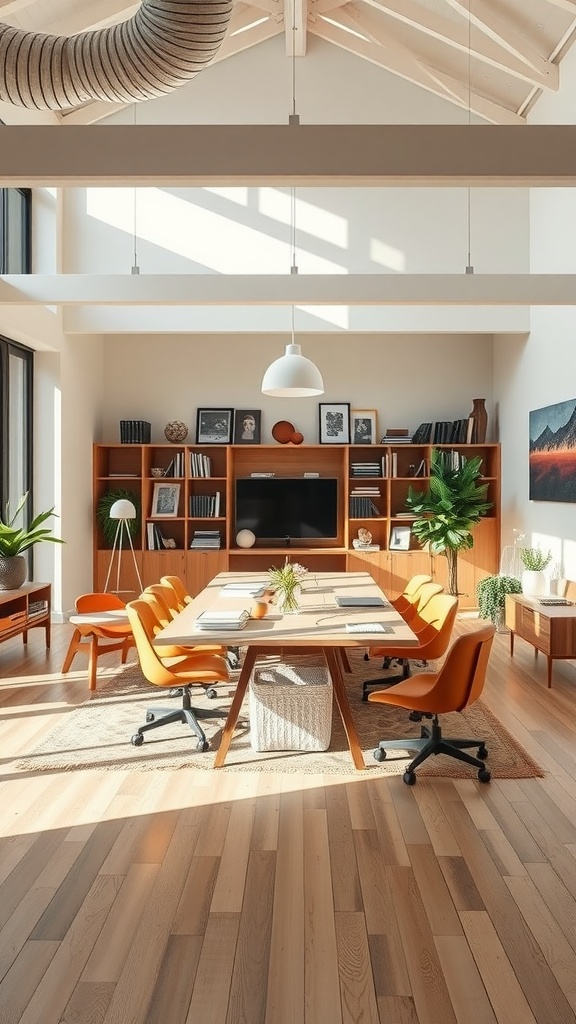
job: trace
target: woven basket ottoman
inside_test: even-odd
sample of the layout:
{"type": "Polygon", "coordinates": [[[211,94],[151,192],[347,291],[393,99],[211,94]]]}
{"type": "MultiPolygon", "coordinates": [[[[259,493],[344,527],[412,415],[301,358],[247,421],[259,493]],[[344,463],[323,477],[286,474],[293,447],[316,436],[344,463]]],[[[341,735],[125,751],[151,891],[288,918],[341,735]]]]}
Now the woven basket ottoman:
{"type": "Polygon", "coordinates": [[[295,656],[290,664],[273,659],[255,665],[250,682],[249,691],[250,740],[252,749],[256,751],[290,750],[325,751],[330,744],[332,721],[332,684],[329,672],[323,658],[316,656],[295,656]]]}

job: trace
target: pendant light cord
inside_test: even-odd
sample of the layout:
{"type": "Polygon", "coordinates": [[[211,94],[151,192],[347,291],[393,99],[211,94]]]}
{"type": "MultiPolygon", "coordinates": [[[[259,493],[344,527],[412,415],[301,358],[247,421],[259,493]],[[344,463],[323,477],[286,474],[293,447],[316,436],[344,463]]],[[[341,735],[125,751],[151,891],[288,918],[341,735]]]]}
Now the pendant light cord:
{"type": "MultiPolygon", "coordinates": [[[[467,194],[467,263],[465,272],[470,275],[474,273],[474,268],[471,263],[471,189],[468,185],[467,194]]],[[[468,112],[468,126],[471,126],[471,19],[470,0],[468,0],[468,112]]]]}
{"type": "MultiPolygon", "coordinates": [[[[133,264],[131,268],[131,275],[139,275],[140,271],[137,255],[137,187],[134,185],[133,192],[133,264]]],[[[136,113],[136,102],[133,105],[133,125],[135,126],[137,122],[136,113]]]]}

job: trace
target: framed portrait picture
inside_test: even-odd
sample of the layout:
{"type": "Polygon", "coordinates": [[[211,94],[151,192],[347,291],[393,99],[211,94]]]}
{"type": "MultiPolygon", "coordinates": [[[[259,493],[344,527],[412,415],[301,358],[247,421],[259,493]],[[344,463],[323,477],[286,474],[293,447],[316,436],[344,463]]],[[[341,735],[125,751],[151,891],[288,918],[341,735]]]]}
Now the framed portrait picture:
{"type": "Polygon", "coordinates": [[[221,409],[217,408],[198,408],[197,413],[196,444],[231,444],[234,409],[229,408],[221,409]]]}
{"type": "Polygon", "coordinates": [[[169,518],[178,516],[178,511],[180,491],[180,483],[175,483],[159,482],[154,484],[151,513],[152,517],[158,517],[169,518]]]}
{"type": "Polygon", "coordinates": [[[319,443],[350,444],[350,403],[319,403],[319,443]]]}
{"type": "Polygon", "coordinates": [[[260,444],[260,436],[261,410],[235,410],[234,419],[234,444],[260,444]]]}
{"type": "Polygon", "coordinates": [[[375,444],[377,441],[377,411],[372,409],[370,410],[351,410],[351,443],[355,445],[362,444],[375,444]]]}
{"type": "Polygon", "coordinates": [[[396,526],[391,528],[390,543],[390,550],[409,550],[410,546],[411,531],[410,527],[396,526]]]}

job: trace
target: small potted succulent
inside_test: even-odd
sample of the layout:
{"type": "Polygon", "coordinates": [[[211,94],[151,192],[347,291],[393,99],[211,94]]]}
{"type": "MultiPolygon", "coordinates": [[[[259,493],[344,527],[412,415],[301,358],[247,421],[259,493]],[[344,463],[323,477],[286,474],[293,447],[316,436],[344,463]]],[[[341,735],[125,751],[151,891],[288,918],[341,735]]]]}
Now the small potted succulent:
{"type": "Polygon", "coordinates": [[[552,557],[551,551],[544,553],[540,548],[528,547],[522,547],[520,550],[520,558],[524,568],[522,575],[522,589],[523,593],[529,596],[545,595],[547,591],[547,581],[544,571],[550,562],[552,557]]]}
{"type": "Polygon", "coordinates": [[[504,631],[505,600],[508,594],[517,594],[522,593],[522,586],[519,578],[503,575],[492,575],[484,578],[477,583],[476,593],[480,617],[491,620],[499,631],[504,631]]]}
{"type": "Polygon", "coordinates": [[[25,582],[27,573],[27,563],[23,553],[34,545],[43,541],[50,541],[54,543],[64,543],[62,540],[51,535],[51,529],[41,527],[50,517],[56,515],[53,508],[36,516],[27,528],[15,524],[28,498],[28,491],[20,500],[14,513],[11,515],[9,502],[7,503],[4,520],[0,514],[0,590],[7,590],[18,589],[25,582]]]}

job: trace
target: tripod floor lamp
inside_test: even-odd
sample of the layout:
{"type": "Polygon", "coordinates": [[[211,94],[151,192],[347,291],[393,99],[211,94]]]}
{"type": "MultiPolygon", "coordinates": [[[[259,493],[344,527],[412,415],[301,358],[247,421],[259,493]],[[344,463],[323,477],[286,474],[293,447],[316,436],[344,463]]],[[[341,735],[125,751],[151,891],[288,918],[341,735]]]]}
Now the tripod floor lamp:
{"type": "Polygon", "coordinates": [[[108,587],[113,568],[115,557],[116,559],[116,587],[113,593],[121,593],[120,586],[121,565],[123,545],[130,548],[136,574],[140,587],[140,593],[144,589],[138,567],[128,521],[135,519],[137,514],[135,505],[129,499],[120,499],[112,504],[109,514],[110,519],[117,521],[110,562],[103,592],[108,592],[108,587]]]}

